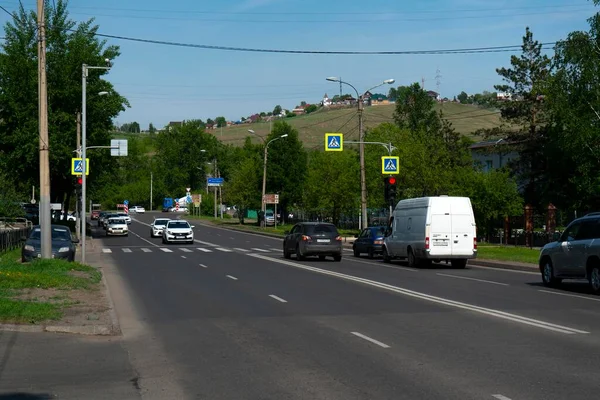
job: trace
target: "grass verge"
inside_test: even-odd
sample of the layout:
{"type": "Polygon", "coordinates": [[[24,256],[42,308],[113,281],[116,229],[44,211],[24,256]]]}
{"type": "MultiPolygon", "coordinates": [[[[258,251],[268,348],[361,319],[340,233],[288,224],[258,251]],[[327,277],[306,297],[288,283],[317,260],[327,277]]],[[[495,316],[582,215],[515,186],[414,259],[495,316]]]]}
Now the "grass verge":
{"type": "Polygon", "coordinates": [[[61,318],[63,314],[63,309],[74,303],[67,301],[63,301],[64,296],[56,296],[43,302],[38,299],[24,299],[20,298],[24,291],[39,290],[58,290],[63,291],[92,289],[100,282],[101,276],[100,272],[91,267],[74,262],[52,259],[36,260],[30,263],[20,263],[20,250],[14,250],[0,255],[0,323],[37,323],[48,320],[56,320],[61,318]]]}
{"type": "Polygon", "coordinates": [[[537,264],[538,262],[540,252],[539,250],[522,247],[507,246],[478,245],[478,253],[477,258],[510,262],[516,262],[537,264]]]}

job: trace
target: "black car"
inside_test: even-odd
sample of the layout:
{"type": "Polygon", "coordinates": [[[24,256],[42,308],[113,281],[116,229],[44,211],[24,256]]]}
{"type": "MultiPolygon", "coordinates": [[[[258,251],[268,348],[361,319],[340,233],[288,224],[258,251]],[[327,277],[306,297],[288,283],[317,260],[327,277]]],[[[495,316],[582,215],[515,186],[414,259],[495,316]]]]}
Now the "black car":
{"type": "MultiPolygon", "coordinates": [[[[57,225],[51,225],[52,258],[61,259],[65,259],[69,261],[74,261],[76,248],[75,247],[75,243],[79,243],[77,239],[72,239],[72,235],[70,230],[67,226],[57,225]]],[[[40,225],[35,225],[30,235],[26,240],[22,248],[22,262],[26,262],[41,257],[41,234],[40,225]]]]}
{"type": "Polygon", "coordinates": [[[286,232],[286,236],[283,243],[283,253],[285,258],[290,258],[292,254],[296,254],[297,260],[304,260],[306,256],[319,256],[320,259],[325,259],[326,256],[332,256],[335,261],[341,261],[342,257],[342,239],[337,230],[336,226],[330,223],[312,222],[302,222],[295,225],[290,232],[286,232]]]}
{"type": "Polygon", "coordinates": [[[369,258],[373,258],[375,254],[382,254],[384,237],[385,237],[385,227],[369,227],[362,230],[354,242],[353,247],[353,252],[355,257],[359,257],[361,253],[367,253],[369,258]]]}

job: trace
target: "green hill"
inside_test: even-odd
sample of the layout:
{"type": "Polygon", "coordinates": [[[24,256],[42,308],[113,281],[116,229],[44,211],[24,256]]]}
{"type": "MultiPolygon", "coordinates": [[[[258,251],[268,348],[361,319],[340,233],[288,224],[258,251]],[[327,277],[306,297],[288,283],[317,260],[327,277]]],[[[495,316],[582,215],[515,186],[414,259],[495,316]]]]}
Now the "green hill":
{"type": "MultiPolygon", "coordinates": [[[[342,132],[347,137],[358,138],[358,119],[355,107],[340,109],[321,109],[314,113],[284,119],[286,122],[293,126],[299,131],[300,137],[307,148],[323,146],[324,134],[328,132],[342,132]]],[[[442,109],[446,119],[451,122],[456,130],[462,134],[471,137],[475,140],[480,139],[472,135],[477,130],[483,128],[491,128],[499,126],[499,111],[486,109],[471,105],[465,105],[457,103],[437,104],[438,109],[442,109]]],[[[260,122],[256,123],[236,125],[220,129],[210,130],[218,139],[227,144],[241,145],[247,136],[252,135],[247,131],[252,128],[258,136],[265,136],[269,134],[270,122],[260,122]]],[[[394,105],[378,105],[364,108],[364,121],[365,129],[376,126],[384,122],[393,122],[394,105]]]]}

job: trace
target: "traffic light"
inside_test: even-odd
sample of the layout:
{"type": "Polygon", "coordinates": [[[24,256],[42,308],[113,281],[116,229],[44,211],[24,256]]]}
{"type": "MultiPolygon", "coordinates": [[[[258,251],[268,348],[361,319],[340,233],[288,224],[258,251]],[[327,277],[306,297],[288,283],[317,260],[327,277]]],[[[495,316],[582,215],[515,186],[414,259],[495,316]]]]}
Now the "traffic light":
{"type": "Polygon", "coordinates": [[[392,176],[387,176],[389,177],[384,178],[385,186],[385,202],[391,205],[394,205],[397,192],[397,180],[396,178],[392,176]]]}
{"type": "Polygon", "coordinates": [[[78,176],[80,177],[77,177],[77,183],[78,185],[82,185],[82,177],[78,176]]]}

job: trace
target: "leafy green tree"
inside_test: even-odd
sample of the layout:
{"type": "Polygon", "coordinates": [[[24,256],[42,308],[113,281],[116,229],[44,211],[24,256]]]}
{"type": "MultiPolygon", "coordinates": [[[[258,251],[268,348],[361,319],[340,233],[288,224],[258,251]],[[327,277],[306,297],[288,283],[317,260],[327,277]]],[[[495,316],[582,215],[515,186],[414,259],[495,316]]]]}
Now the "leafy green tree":
{"type": "Polygon", "coordinates": [[[278,121],[273,124],[272,131],[265,139],[267,143],[274,139],[287,134],[288,136],[272,142],[268,148],[267,178],[266,185],[268,193],[280,193],[280,206],[283,213],[291,206],[298,204],[302,201],[302,193],[307,163],[307,156],[301,141],[299,140],[298,131],[284,121],[278,121]]]}
{"type": "Polygon", "coordinates": [[[467,104],[469,97],[467,93],[463,91],[461,91],[459,95],[456,97],[461,104],[467,104]]]}
{"type": "Polygon", "coordinates": [[[343,214],[355,214],[360,205],[360,185],[358,155],[354,150],[345,150],[341,152],[330,153],[318,151],[312,151],[309,157],[308,170],[304,195],[304,204],[306,209],[314,213],[318,213],[324,216],[329,216],[333,219],[333,223],[337,224],[343,214]]]}
{"type": "Polygon", "coordinates": [[[532,32],[526,28],[522,46],[522,52],[520,56],[513,55],[510,60],[511,68],[497,68],[497,72],[506,83],[494,86],[496,90],[509,93],[514,101],[498,102],[498,106],[501,110],[502,119],[510,125],[504,130],[504,139],[510,143],[514,143],[514,147],[519,153],[519,159],[513,163],[513,172],[525,185],[525,201],[535,206],[539,206],[541,202],[541,192],[535,189],[537,185],[544,186],[543,180],[548,162],[544,156],[544,151],[547,116],[540,98],[545,94],[551,72],[551,60],[542,51],[542,46],[538,41],[534,40],[532,32]]]}
{"type": "Polygon", "coordinates": [[[214,125],[215,123],[215,121],[210,118],[208,118],[206,122],[206,125],[214,125]]]}
{"type": "Polygon", "coordinates": [[[226,117],[220,116],[215,119],[215,123],[216,123],[218,128],[225,127],[227,124],[227,122],[225,118],[226,117]]]}
{"type": "Polygon", "coordinates": [[[311,105],[305,108],[305,112],[308,114],[313,112],[317,110],[318,109],[317,105],[313,104],[311,104],[311,105]]]}
{"type": "MultiPolygon", "coordinates": [[[[56,7],[47,7],[46,17],[47,33],[47,66],[51,201],[60,203],[67,202],[74,188],[70,170],[71,158],[76,147],[76,113],[81,110],[81,67],[84,62],[90,65],[104,65],[106,57],[114,61],[120,55],[118,46],[108,46],[94,35],[99,29],[92,21],[77,23],[69,18],[65,0],[56,0],[56,7]]],[[[18,193],[28,193],[32,185],[38,186],[39,178],[38,166],[39,160],[37,49],[36,14],[20,5],[14,16],[4,27],[4,39],[0,54],[0,171],[12,171],[8,179],[18,193]]],[[[129,103],[117,93],[111,83],[102,79],[106,71],[96,70],[89,73],[88,82],[87,137],[89,146],[109,144],[112,121],[129,103]],[[106,91],[111,94],[107,96],[93,95],[101,91],[106,91]]],[[[90,164],[90,187],[94,187],[103,169],[109,169],[113,161],[107,151],[89,152],[90,164]]]]}
{"type": "Polygon", "coordinates": [[[435,101],[422,89],[418,83],[415,83],[407,88],[398,87],[398,94],[394,116],[396,123],[401,129],[407,129],[415,133],[421,131],[428,133],[435,133],[439,131],[440,127],[440,122],[434,108],[435,101]]]}
{"type": "Polygon", "coordinates": [[[24,212],[19,203],[25,200],[25,196],[17,194],[10,180],[5,173],[0,173],[0,216],[5,217],[16,217],[23,216],[24,212]]]}
{"type": "Polygon", "coordinates": [[[257,153],[254,156],[243,158],[231,176],[230,180],[226,185],[227,197],[229,202],[237,206],[241,222],[243,223],[243,216],[246,210],[250,208],[260,208],[261,196],[260,186],[261,182],[261,175],[258,173],[261,169],[261,163],[257,153]]]}
{"type": "Polygon", "coordinates": [[[156,129],[152,123],[149,124],[148,132],[151,134],[152,134],[156,133],[156,129]]]}
{"type": "Polygon", "coordinates": [[[276,105],[273,111],[273,115],[277,115],[281,114],[282,110],[282,107],[280,105],[276,105]]]}

